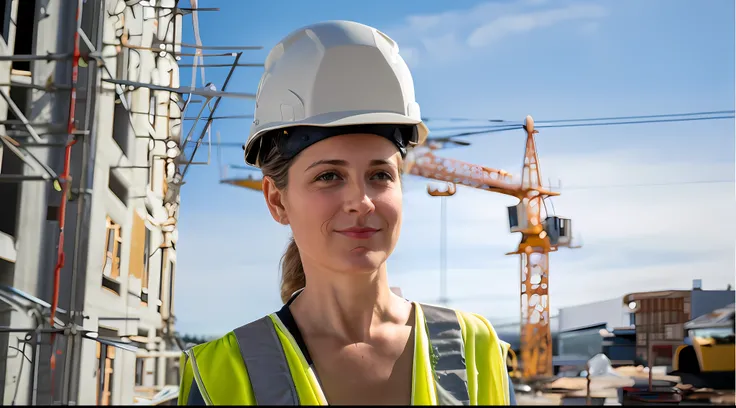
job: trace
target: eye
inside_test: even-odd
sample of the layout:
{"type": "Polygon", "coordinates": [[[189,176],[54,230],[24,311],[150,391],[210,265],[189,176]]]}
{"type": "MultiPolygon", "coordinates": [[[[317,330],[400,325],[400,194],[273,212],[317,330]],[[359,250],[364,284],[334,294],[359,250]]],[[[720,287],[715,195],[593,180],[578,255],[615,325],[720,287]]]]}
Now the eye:
{"type": "Polygon", "coordinates": [[[385,171],[380,171],[376,173],[370,178],[385,181],[391,181],[393,180],[393,176],[389,173],[385,171]]]}
{"type": "Polygon", "coordinates": [[[326,182],[335,181],[339,179],[339,177],[336,173],[332,172],[325,172],[318,176],[315,180],[316,181],[321,181],[326,182]]]}

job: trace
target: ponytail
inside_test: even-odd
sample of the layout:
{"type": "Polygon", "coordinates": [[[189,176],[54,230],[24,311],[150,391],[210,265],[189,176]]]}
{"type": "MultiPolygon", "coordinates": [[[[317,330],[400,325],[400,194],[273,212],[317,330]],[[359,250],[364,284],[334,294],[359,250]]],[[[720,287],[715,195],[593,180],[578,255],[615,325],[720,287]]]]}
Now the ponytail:
{"type": "Polygon", "coordinates": [[[284,304],[288,302],[294,292],[305,287],[305,275],[298,247],[293,237],[289,241],[288,246],[281,259],[281,268],[282,272],[280,294],[284,304]]]}
{"type": "MultiPolygon", "coordinates": [[[[281,280],[280,295],[284,304],[288,302],[295,291],[304,288],[306,280],[299,250],[293,237],[289,241],[288,246],[281,259],[281,280]]],[[[288,180],[288,171],[291,165],[293,159],[280,154],[274,143],[271,148],[263,157],[261,165],[263,176],[271,178],[277,190],[286,191],[288,180]]]]}

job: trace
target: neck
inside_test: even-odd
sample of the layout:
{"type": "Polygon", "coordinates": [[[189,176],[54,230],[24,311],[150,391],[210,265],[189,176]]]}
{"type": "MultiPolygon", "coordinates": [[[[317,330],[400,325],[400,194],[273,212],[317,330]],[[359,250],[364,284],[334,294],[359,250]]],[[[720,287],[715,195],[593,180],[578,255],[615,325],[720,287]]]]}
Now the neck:
{"type": "Polygon", "coordinates": [[[307,334],[336,336],[349,343],[365,341],[370,338],[371,328],[386,323],[406,324],[406,317],[411,310],[411,305],[391,292],[388,282],[385,263],[373,273],[356,276],[334,273],[321,273],[326,271],[310,271],[305,264],[307,279],[305,288],[294,301],[291,306],[292,313],[297,316],[302,330],[307,334]],[[403,313],[406,308],[408,313],[403,313]]]}

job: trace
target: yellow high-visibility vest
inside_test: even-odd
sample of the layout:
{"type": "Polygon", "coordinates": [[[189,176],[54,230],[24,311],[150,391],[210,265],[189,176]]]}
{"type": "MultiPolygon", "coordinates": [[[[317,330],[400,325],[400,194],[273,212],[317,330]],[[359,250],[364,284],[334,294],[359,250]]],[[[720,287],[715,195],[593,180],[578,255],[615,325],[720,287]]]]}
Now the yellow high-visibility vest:
{"type": "MultiPolygon", "coordinates": [[[[314,372],[295,340],[277,314],[274,313],[233,331],[218,339],[194,347],[186,351],[181,360],[182,374],[178,405],[186,405],[192,386],[196,386],[207,405],[324,405],[328,404],[314,372]]],[[[480,315],[415,302],[415,337],[411,405],[509,405],[510,397],[506,359],[509,345],[499,339],[491,324],[480,315]]]]}

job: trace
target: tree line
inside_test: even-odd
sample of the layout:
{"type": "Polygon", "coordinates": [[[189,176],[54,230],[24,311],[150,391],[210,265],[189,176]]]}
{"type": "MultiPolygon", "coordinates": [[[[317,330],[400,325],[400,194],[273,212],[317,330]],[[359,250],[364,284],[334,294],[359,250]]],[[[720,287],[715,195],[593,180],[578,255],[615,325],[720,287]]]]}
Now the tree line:
{"type": "Polygon", "coordinates": [[[190,334],[185,334],[177,333],[178,337],[182,340],[183,343],[188,344],[201,344],[206,342],[210,340],[210,337],[202,335],[190,334]]]}

